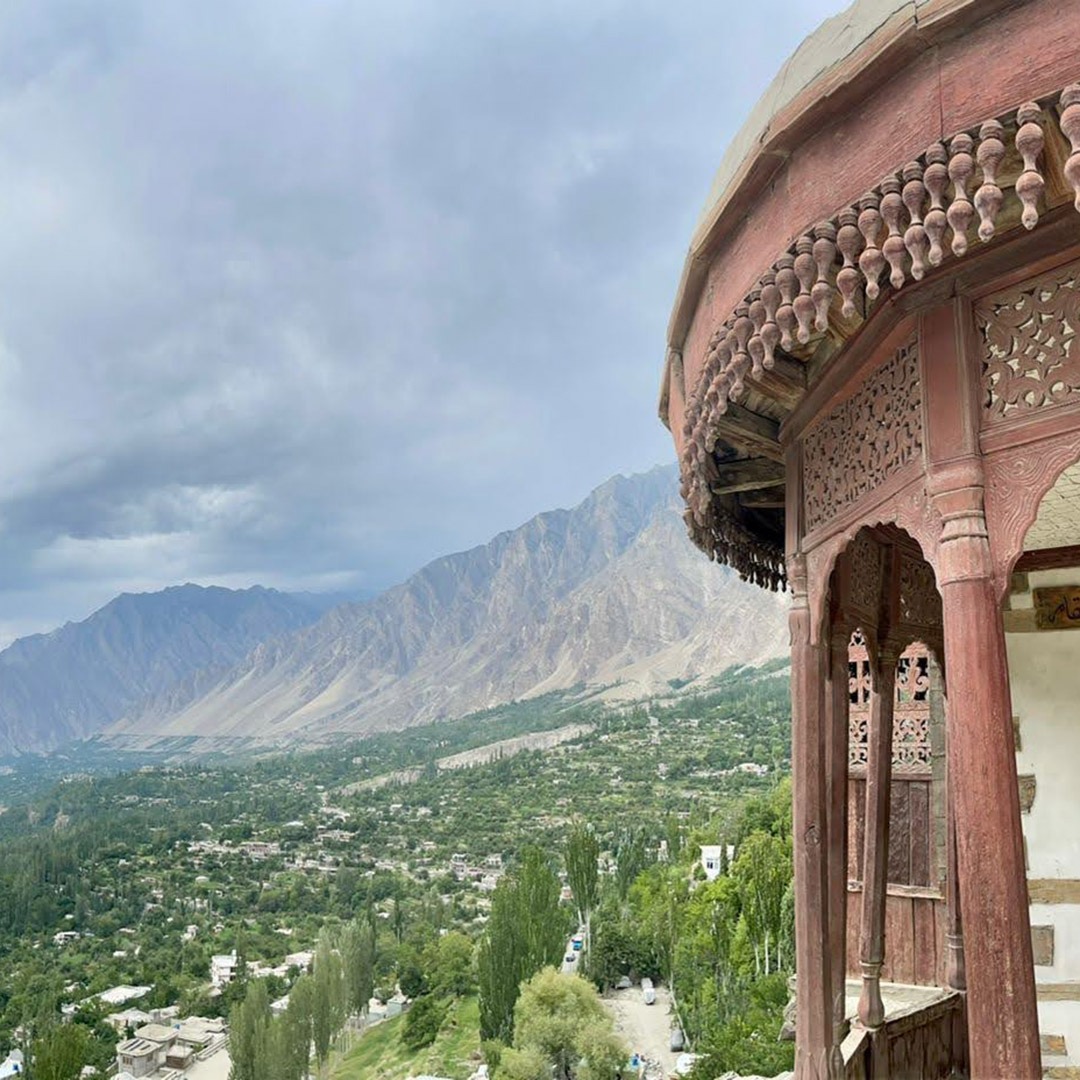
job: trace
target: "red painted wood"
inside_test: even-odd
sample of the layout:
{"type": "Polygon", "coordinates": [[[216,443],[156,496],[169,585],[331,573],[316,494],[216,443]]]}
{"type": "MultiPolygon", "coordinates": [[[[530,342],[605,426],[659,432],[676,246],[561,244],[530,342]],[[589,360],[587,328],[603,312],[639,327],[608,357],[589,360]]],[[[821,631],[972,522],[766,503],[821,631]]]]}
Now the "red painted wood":
{"type": "Polygon", "coordinates": [[[891,896],[886,897],[885,940],[885,953],[887,960],[887,981],[907,983],[915,983],[914,939],[915,935],[914,908],[918,901],[910,896],[891,896]]]}
{"type": "Polygon", "coordinates": [[[931,834],[930,786],[928,781],[912,781],[906,785],[909,794],[910,846],[910,884],[929,886],[931,882],[930,838],[931,834]]]}
{"type": "Polygon", "coordinates": [[[911,873],[911,844],[912,824],[910,812],[910,789],[912,785],[907,782],[892,782],[890,794],[889,825],[888,882],[896,884],[913,884],[911,873]]]}
{"type": "Polygon", "coordinates": [[[937,985],[937,919],[936,914],[937,902],[928,899],[914,898],[913,903],[913,982],[922,985],[937,985]]]}
{"type": "Polygon", "coordinates": [[[863,777],[851,777],[849,781],[849,838],[848,875],[851,880],[862,881],[862,864],[865,829],[865,781],[863,777]]]}
{"type": "MultiPolygon", "coordinates": [[[[710,335],[730,314],[784,247],[817,221],[831,216],[936,140],[976,125],[1029,99],[1052,94],[1076,79],[1075,41],[1080,34],[1080,6],[1065,0],[1030,0],[1022,5],[1010,5],[938,49],[921,49],[900,54],[874,69],[874,91],[863,95],[855,108],[842,92],[823,97],[814,87],[773,120],[767,145],[781,141],[725,209],[716,240],[701,257],[712,262],[703,278],[688,334],[674,331],[684,349],[688,386],[696,384],[710,335]],[[824,100],[833,115],[814,115],[812,125],[800,125],[798,115],[824,100]]],[[[841,86],[858,76],[859,57],[837,64],[832,78],[841,86]]]]}
{"type": "Polygon", "coordinates": [[[949,912],[947,903],[940,901],[935,903],[935,915],[934,924],[936,969],[934,983],[943,987],[951,985],[949,981],[948,958],[946,947],[946,934],[949,922],[949,912]]]}
{"type": "Polygon", "coordinates": [[[1010,1077],[1019,1080],[1039,1080],[1041,1069],[1027,893],[1006,659],[1000,612],[990,577],[958,577],[943,582],[944,622],[950,698],[949,751],[950,773],[960,780],[953,785],[961,905],[965,926],[979,929],[964,936],[973,1077],[1010,1077]]]}
{"type": "Polygon", "coordinates": [[[859,1017],[865,1027],[875,1029],[881,1026],[884,1016],[880,990],[880,974],[884,956],[885,917],[889,842],[889,810],[896,661],[895,654],[886,654],[878,660],[871,700],[868,740],[868,756],[866,785],[865,840],[860,949],[863,983],[859,1006],[859,1017]]]}
{"type": "MultiPolygon", "coordinates": [[[[831,985],[827,876],[827,821],[825,739],[825,710],[826,657],[824,648],[811,644],[809,612],[804,593],[801,600],[797,594],[789,617],[792,644],[793,792],[793,825],[795,888],[800,901],[796,906],[796,975],[799,1006],[797,1012],[796,1073],[800,1080],[828,1080],[833,1052],[832,1010],[828,992],[831,985]]],[[[791,577],[797,590],[800,583],[797,565],[791,577]]]]}
{"type": "Polygon", "coordinates": [[[849,724],[848,633],[834,633],[831,647],[827,702],[828,709],[827,726],[828,872],[828,920],[830,936],[830,962],[832,977],[833,1041],[837,1044],[843,1040],[846,1016],[847,880],[848,840],[848,756],[849,724]]]}
{"type": "Polygon", "coordinates": [[[848,892],[847,925],[846,972],[848,977],[857,979],[861,977],[861,971],[859,965],[859,948],[861,909],[861,890],[848,892]]]}

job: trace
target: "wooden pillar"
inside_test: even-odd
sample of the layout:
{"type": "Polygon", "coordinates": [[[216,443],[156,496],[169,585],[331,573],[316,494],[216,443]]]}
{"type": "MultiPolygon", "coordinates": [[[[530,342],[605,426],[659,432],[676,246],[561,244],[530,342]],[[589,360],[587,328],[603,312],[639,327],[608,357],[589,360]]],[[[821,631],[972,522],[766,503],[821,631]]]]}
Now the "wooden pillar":
{"type": "Polygon", "coordinates": [[[959,465],[938,478],[934,498],[944,523],[939,563],[939,580],[943,601],[944,646],[948,677],[948,765],[960,903],[965,931],[963,956],[966,979],[972,1080],[1037,1080],[1042,1075],[1029,914],[1010,695],[1003,626],[993,578],[982,500],[982,470],[978,460],[959,465]]]}
{"type": "Polygon", "coordinates": [[[885,947],[885,916],[889,850],[889,823],[893,724],[897,654],[892,649],[879,653],[874,664],[874,678],[871,692],[867,747],[866,799],[860,946],[860,963],[863,982],[858,1011],[860,1021],[865,1028],[876,1031],[884,1023],[884,1009],[879,987],[885,947]]]}
{"type": "Polygon", "coordinates": [[[829,663],[827,761],[829,819],[828,824],[828,901],[832,987],[831,996],[834,1046],[839,1057],[839,1047],[848,1032],[846,1012],[847,929],[849,720],[850,697],[849,652],[851,634],[845,627],[832,632],[829,663]]]}
{"type": "Polygon", "coordinates": [[[947,762],[954,817],[959,898],[963,917],[971,1080],[1035,1080],[1042,1076],[1027,893],[1004,635],[995,589],[983,501],[984,480],[978,436],[983,393],[973,314],[968,299],[960,297],[920,315],[920,365],[926,421],[927,484],[935,515],[943,522],[935,567],[943,604],[944,656],[948,685],[947,762]]]}
{"type": "Polygon", "coordinates": [[[831,958],[830,953],[827,839],[828,835],[828,808],[826,784],[826,647],[812,641],[810,612],[806,590],[805,566],[800,556],[790,559],[789,578],[794,593],[790,617],[792,661],[793,777],[793,829],[796,902],[796,971],[797,991],[795,1080],[833,1080],[837,1075],[834,1063],[839,1055],[833,1053],[833,1027],[831,958]]]}
{"type": "Polygon", "coordinates": [[[956,846],[956,829],[951,794],[948,798],[948,822],[947,826],[948,864],[946,887],[947,918],[946,935],[946,979],[948,987],[960,991],[965,991],[967,987],[965,968],[963,928],[960,900],[956,846]]]}

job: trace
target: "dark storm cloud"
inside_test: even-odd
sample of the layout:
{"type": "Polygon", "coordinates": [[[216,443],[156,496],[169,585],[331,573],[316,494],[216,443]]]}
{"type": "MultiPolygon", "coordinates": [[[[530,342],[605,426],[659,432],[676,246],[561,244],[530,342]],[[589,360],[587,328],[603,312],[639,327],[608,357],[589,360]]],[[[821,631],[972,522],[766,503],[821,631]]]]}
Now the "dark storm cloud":
{"type": "Polygon", "coordinates": [[[121,589],[153,588],[184,579],[293,587],[386,586],[434,555],[479,542],[542,509],[575,501],[613,472],[645,468],[672,455],[654,412],[666,321],[690,231],[726,142],[786,55],[838,3],[678,4],[615,2],[519,4],[457,0],[178,2],[30,1],[6,5],[0,45],[0,425],[0,637],[83,614],[121,589]]]}

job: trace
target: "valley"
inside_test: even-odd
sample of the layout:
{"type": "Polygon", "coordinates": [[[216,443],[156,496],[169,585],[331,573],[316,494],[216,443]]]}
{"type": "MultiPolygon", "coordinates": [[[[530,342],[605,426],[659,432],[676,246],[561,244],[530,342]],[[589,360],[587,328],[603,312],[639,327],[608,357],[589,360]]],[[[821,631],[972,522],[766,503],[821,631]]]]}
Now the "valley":
{"type": "MultiPolygon", "coordinates": [[[[254,981],[264,981],[270,1002],[286,993],[325,935],[356,920],[374,929],[373,985],[406,988],[440,934],[455,933],[474,944],[484,934],[495,889],[528,848],[535,847],[558,869],[570,829],[586,821],[601,843],[606,895],[636,902],[623,887],[665,858],[694,860],[695,845],[738,840],[754,802],[769,799],[790,765],[787,666],[777,662],[760,668],[732,668],[696,692],[675,691],[622,706],[560,693],[436,725],[420,726],[317,752],[280,754],[243,764],[148,765],[121,775],[73,774],[24,798],[10,797],[0,821],[0,886],[10,901],[0,915],[0,1045],[33,1044],[35,1024],[66,1007],[93,1033],[96,1061],[104,1061],[116,1040],[93,996],[116,985],[148,988],[136,1005],[143,1010],[178,1008],[182,1015],[231,1016],[254,981]],[[237,953],[244,975],[219,987],[211,986],[211,959],[237,953]]],[[[619,966],[598,938],[596,960],[619,966]]],[[[446,1075],[467,1078],[464,1066],[446,1075]]]]}

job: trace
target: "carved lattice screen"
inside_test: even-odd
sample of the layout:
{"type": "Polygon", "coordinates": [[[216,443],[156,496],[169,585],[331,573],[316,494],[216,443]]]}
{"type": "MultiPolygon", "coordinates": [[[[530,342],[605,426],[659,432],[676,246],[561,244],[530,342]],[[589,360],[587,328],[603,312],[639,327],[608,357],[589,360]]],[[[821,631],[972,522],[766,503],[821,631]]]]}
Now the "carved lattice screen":
{"type": "MultiPolygon", "coordinates": [[[[903,653],[898,663],[894,712],[888,879],[891,885],[937,888],[941,881],[941,841],[944,824],[944,792],[941,774],[941,754],[934,751],[943,745],[943,733],[932,719],[930,657],[924,645],[914,644],[903,653]]],[[[849,651],[849,878],[861,882],[864,833],[867,738],[871,685],[869,657],[861,635],[855,633],[849,651]]]]}

